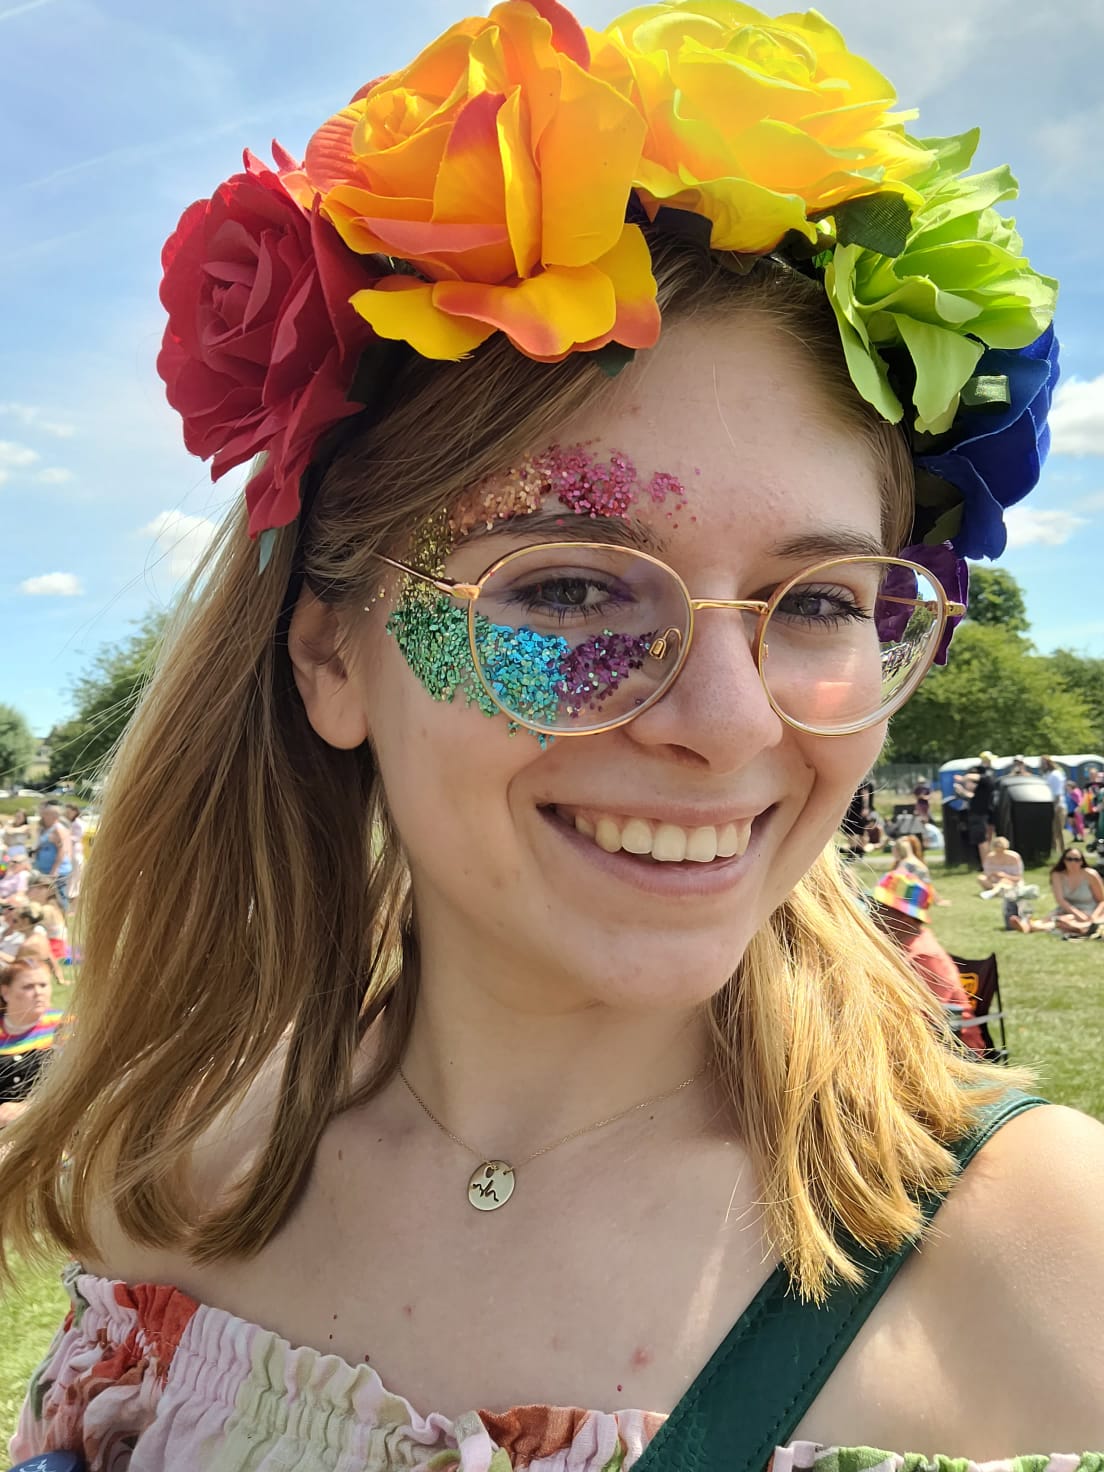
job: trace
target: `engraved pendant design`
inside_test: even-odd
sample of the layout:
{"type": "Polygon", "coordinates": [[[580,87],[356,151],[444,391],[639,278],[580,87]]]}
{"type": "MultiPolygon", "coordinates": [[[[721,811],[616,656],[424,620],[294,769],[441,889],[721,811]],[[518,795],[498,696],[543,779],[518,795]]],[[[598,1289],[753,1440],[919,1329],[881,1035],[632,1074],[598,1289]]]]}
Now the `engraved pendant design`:
{"type": "Polygon", "coordinates": [[[513,1167],[502,1160],[486,1160],[473,1172],[468,1185],[468,1199],[472,1206],[481,1211],[493,1211],[504,1205],[513,1193],[516,1179],[513,1167]]]}

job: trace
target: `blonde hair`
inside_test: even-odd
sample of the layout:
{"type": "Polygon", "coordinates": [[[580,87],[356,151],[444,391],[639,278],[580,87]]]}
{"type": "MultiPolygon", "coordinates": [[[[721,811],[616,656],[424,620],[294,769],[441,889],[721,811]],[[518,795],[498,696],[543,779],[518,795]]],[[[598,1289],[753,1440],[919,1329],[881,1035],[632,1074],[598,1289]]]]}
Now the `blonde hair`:
{"type": "Polygon", "coordinates": [[[1004,852],[1010,849],[1010,842],[1007,837],[999,836],[995,836],[990,843],[990,851],[1004,852]]]}
{"type": "Polygon", "coordinates": [[[924,863],[924,851],[922,843],[917,834],[907,834],[895,840],[892,846],[892,856],[896,859],[914,859],[924,863]]]}
{"type": "MultiPolygon", "coordinates": [[[[110,1200],[122,1229],[137,1243],[185,1251],[198,1261],[254,1254],[285,1219],[332,1114],[378,1094],[396,1074],[418,1000],[418,949],[407,869],[370,748],[335,750],[315,735],[294,687],[287,643],[291,612],[304,585],[329,603],[355,610],[379,581],[375,550],[401,544],[482,475],[508,467],[603,390],[607,380],[592,354],[538,366],[497,338],[466,363],[441,365],[400,352],[387,375],[389,401],[349,425],[320,454],[298,525],[280,533],[263,576],[241,511],[224,528],[109,773],[100,826],[82,887],[83,972],[78,983],[78,1028],[21,1120],[7,1129],[0,1171],[0,1244],[28,1253],[50,1238],[77,1256],[94,1250],[89,1206],[110,1200]],[[285,1061],[268,1137],[256,1160],[213,1207],[198,1214],[186,1170],[191,1149],[247,1092],[282,1047],[285,1061]],[[369,1075],[354,1086],[354,1059],[375,1019],[380,1039],[369,1075]]],[[[833,1277],[855,1278],[839,1229],[865,1244],[895,1246],[921,1226],[916,1195],[950,1186],[953,1162],[943,1145],[966,1131],[974,1104],[1002,1092],[1006,1079],[950,1052],[933,1003],[857,906],[834,856],[822,857],[755,937],[732,979],[710,1003],[716,1072],[760,1174],[768,1229],[802,1293],[819,1296],[833,1277]]],[[[912,523],[912,465],[905,439],[862,401],[851,385],[832,313],[818,284],[766,260],[747,272],[701,249],[656,237],[652,254],[666,318],[753,312],[789,337],[798,372],[802,353],[824,389],[825,409],[868,444],[882,484],[886,549],[899,548],[912,523]]]]}

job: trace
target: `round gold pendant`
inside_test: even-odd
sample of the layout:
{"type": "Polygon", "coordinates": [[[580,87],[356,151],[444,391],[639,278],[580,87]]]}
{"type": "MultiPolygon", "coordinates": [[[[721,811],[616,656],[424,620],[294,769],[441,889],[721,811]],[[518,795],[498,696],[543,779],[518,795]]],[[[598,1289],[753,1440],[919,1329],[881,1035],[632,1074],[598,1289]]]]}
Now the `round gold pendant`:
{"type": "Polygon", "coordinates": [[[472,1206],[481,1211],[493,1211],[504,1205],[513,1193],[516,1178],[513,1167],[502,1160],[489,1160],[482,1163],[471,1176],[468,1186],[468,1199],[472,1206]]]}

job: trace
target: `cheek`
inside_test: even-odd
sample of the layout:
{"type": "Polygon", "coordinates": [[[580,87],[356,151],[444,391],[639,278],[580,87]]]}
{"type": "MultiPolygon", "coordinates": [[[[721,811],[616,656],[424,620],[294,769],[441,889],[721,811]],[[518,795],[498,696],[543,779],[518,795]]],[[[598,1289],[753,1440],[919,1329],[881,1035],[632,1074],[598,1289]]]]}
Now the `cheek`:
{"type": "Polygon", "coordinates": [[[508,853],[511,849],[509,791],[515,776],[544,754],[538,738],[512,725],[484,695],[472,669],[464,621],[463,640],[447,625],[418,639],[416,648],[407,648],[396,634],[382,634],[374,654],[366,700],[374,749],[392,815],[414,868],[434,873],[474,852],[508,853]]]}

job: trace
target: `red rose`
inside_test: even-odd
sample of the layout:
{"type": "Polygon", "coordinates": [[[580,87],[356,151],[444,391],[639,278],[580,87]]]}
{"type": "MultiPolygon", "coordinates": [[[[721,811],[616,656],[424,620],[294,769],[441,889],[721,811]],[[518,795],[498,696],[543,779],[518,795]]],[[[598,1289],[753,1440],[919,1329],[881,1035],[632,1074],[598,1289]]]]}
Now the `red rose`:
{"type": "Polygon", "coordinates": [[[361,353],[374,334],[349,305],[349,297],[378,279],[365,258],[350,251],[317,210],[307,214],[286,190],[279,177],[246,151],[244,173],[233,175],[211,197],[189,206],[163,250],[164,275],[160,295],[169,317],[157,363],[170,403],[183,418],[185,444],[192,453],[212,461],[213,480],[264,450],[268,458],[246,487],[250,534],[293,522],[300,507],[300,482],[319,436],[362,406],[346,399],[361,353]]]}

